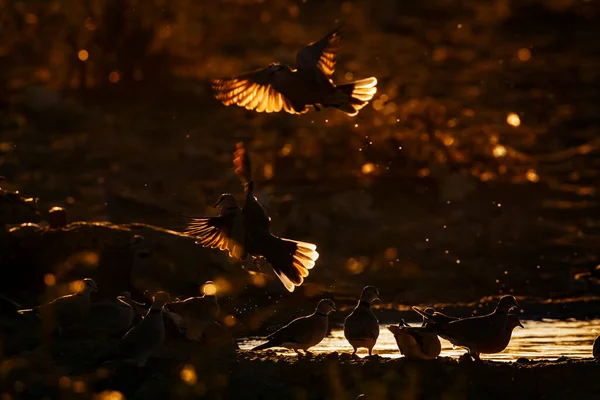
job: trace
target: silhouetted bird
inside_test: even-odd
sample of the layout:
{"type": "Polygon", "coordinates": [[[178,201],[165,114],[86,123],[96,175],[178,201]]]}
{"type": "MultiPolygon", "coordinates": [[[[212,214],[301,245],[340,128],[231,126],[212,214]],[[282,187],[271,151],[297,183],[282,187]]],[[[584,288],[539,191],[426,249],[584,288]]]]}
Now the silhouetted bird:
{"type": "Polygon", "coordinates": [[[336,54],[341,46],[340,27],[320,40],[310,44],[297,53],[297,69],[293,69],[288,65],[273,63],[267,67],[229,79],[215,79],[211,81],[217,99],[227,106],[234,104],[259,112],[278,112],[282,110],[292,114],[301,114],[308,111],[308,106],[313,106],[318,112],[321,107],[334,107],[354,117],[372,98],[376,92],[377,79],[372,77],[341,85],[334,84],[331,78],[336,65],[336,54]]]}
{"type": "Polygon", "coordinates": [[[251,350],[261,350],[276,347],[282,347],[292,349],[299,355],[299,350],[305,351],[321,342],[326,336],[328,329],[328,314],[336,309],[334,302],[329,299],[322,299],[318,304],[316,310],[311,314],[307,316],[298,318],[278,330],[267,337],[267,342],[261,345],[255,347],[251,350]]]}
{"type": "Polygon", "coordinates": [[[270,233],[270,218],[254,195],[254,186],[251,175],[250,160],[242,143],[238,143],[234,161],[235,171],[245,185],[246,199],[243,209],[239,207],[234,197],[230,194],[222,194],[215,205],[221,209],[218,217],[207,217],[191,218],[185,233],[196,237],[198,243],[206,247],[216,248],[229,251],[230,256],[244,261],[248,254],[256,259],[263,256],[270,264],[274,271],[288,291],[293,292],[295,286],[300,286],[309,273],[309,269],[313,268],[319,255],[314,244],[280,238],[270,233]]]}
{"type": "Polygon", "coordinates": [[[491,313],[483,316],[471,317],[453,320],[447,316],[440,313],[429,314],[415,307],[412,308],[426,319],[435,323],[435,328],[438,335],[443,338],[451,342],[455,346],[467,348],[470,356],[479,361],[479,354],[489,352],[488,347],[499,347],[499,344],[505,340],[508,323],[509,312],[518,305],[514,296],[507,295],[501,298],[495,310],[491,313]]]}
{"type": "Polygon", "coordinates": [[[353,355],[356,354],[358,348],[367,348],[370,357],[372,354],[372,350],[375,345],[379,335],[379,324],[378,320],[371,310],[371,303],[376,299],[380,299],[379,292],[377,288],[373,286],[365,286],[362,291],[360,300],[351,314],[346,317],[344,324],[344,335],[354,350],[353,355]]]}
{"type": "MultiPolygon", "coordinates": [[[[402,320],[397,326],[391,325],[386,328],[393,334],[401,354],[410,359],[421,359],[425,360],[434,359],[441,353],[441,344],[434,327],[433,328],[426,318],[423,318],[423,323],[421,327],[411,327],[402,320]]],[[[428,308],[424,311],[432,315],[436,311],[432,308],[428,308]]]]}

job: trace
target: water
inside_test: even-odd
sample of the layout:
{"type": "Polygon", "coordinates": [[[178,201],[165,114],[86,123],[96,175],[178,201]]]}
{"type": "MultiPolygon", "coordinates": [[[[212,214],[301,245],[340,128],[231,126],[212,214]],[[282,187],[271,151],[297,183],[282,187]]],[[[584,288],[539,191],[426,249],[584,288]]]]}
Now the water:
{"type": "MultiPolygon", "coordinates": [[[[587,321],[571,320],[562,321],[556,320],[526,321],[522,320],[525,329],[518,327],[514,329],[511,341],[508,346],[503,352],[496,354],[485,354],[480,358],[497,361],[514,361],[521,357],[525,357],[532,360],[554,360],[562,356],[573,358],[592,358],[592,343],[600,333],[600,319],[587,321]]],[[[318,345],[309,350],[314,353],[345,352],[352,352],[352,348],[345,339],[341,329],[336,329],[318,345]]],[[[395,358],[401,357],[394,338],[385,325],[381,325],[379,339],[374,349],[374,353],[384,357],[395,358]]],[[[442,348],[441,356],[458,357],[466,352],[464,349],[457,348],[453,349],[451,344],[441,338],[442,348]]],[[[242,340],[239,344],[241,349],[247,350],[265,341],[260,338],[255,337],[242,340]]],[[[277,353],[283,355],[294,355],[293,351],[276,348],[277,353]]],[[[361,356],[367,355],[366,350],[362,349],[357,353],[361,356]]]]}

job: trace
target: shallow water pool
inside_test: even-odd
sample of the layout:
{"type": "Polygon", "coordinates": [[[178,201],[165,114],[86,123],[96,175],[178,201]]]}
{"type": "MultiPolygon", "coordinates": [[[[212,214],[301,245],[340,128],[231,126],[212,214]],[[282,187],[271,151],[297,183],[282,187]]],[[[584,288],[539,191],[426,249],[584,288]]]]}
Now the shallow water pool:
{"type": "MultiPolygon", "coordinates": [[[[482,359],[501,361],[514,361],[521,357],[525,357],[532,360],[554,360],[562,356],[573,358],[592,358],[592,343],[600,333],[600,319],[586,321],[572,320],[561,321],[557,320],[548,320],[534,321],[522,320],[525,329],[515,328],[510,344],[502,353],[487,355],[482,355],[482,359]]],[[[318,345],[309,350],[314,353],[343,352],[352,352],[352,348],[345,339],[341,329],[336,329],[318,345]]],[[[401,357],[394,338],[385,325],[381,325],[379,338],[373,353],[386,357],[394,358],[401,357]]],[[[451,344],[441,338],[442,348],[441,356],[458,357],[466,352],[464,349],[457,348],[453,349],[451,344]]],[[[246,350],[264,342],[261,338],[252,337],[239,341],[240,348],[246,350]]],[[[294,355],[293,351],[276,348],[277,352],[282,355],[294,355]]],[[[367,355],[366,350],[362,349],[357,353],[361,356],[367,355]]],[[[418,327],[421,324],[410,324],[418,327]]]]}

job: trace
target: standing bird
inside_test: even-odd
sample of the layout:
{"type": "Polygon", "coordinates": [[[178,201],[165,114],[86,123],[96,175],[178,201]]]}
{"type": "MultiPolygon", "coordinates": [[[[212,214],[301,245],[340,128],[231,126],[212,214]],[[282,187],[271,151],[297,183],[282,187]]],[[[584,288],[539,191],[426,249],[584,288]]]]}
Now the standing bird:
{"type": "Polygon", "coordinates": [[[125,334],[114,350],[103,358],[103,360],[119,360],[127,362],[132,362],[139,367],[144,366],[149,358],[162,346],[165,336],[165,329],[163,313],[165,304],[170,300],[169,294],[160,290],[153,298],[152,305],[142,320],[125,334]]]}
{"type": "Polygon", "coordinates": [[[267,337],[267,342],[261,345],[255,347],[251,350],[260,350],[275,347],[282,347],[294,350],[298,355],[300,350],[306,351],[310,348],[320,343],[326,336],[328,329],[328,314],[333,311],[337,310],[333,301],[329,299],[322,299],[318,304],[316,310],[310,315],[298,318],[268,336],[267,337]]]}
{"type": "MultiPolygon", "coordinates": [[[[401,354],[410,359],[421,359],[425,360],[434,359],[441,353],[441,344],[435,330],[431,328],[426,319],[424,317],[422,327],[411,327],[402,320],[398,326],[391,325],[387,328],[394,336],[401,354]]],[[[425,311],[429,313],[435,312],[434,308],[427,308],[425,311]]]]}
{"type": "Polygon", "coordinates": [[[133,322],[135,312],[129,303],[131,301],[131,294],[126,291],[121,293],[115,300],[105,300],[91,304],[90,311],[83,325],[85,329],[110,335],[115,334],[122,334],[128,330],[133,322]]]}
{"type": "Polygon", "coordinates": [[[282,110],[292,114],[306,114],[310,105],[320,112],[320,107],[334,107],[353,117],[371,100],[377,91],[377,79],[372,77],[341,85],[335,85],[331,78],[335,68],[337,53],[341,47],[341,26],[320,40],[310,44],[297,53],[297,70],[287,65],[274,62],[267,67],[230,79],[213,79],[211,83],[217,99],[227,106],[234,104],[259,112],[278,112],[282,110]]]}
{"type": "Polygon", "coordinates": [[[358,348],[367,348],[370,357],[372,354],[372,350],[375,345],[379,335],[379,324],[378,320],[371,310],[371,303],[377,299],[381,301],[378,289],[373,286],[366,286],[362,291],[360,300],[350,315],[347,316],[344,323],[344,335],[354,350],[353,355],[355,355],[358,348]]]}
{"type": "Polygon", "coordinates": [[[482,351],[479,349],[501,340],[504,335],[510,310],[515,307],[519,307],[514,296],[507,295],[501,298],[495,310],[491,313],[483,316],[471,317],[454,320],[449,320],[447,315],[443,315],[429,314],[415,307],[413,309],[429,321],[433,322],[439,336],[449,341],[455,346],[467,348],[469,351],[469,355],[477,361],[480,361],[479,355],[482,351]]]}
{"type": "Polygon", "coordinates": [[[29,309],[24,309],[18,310],[18,313],[24,315],[34,313],[40,316],[43,321],[50,324],[50,331],[54,330],[54,327],[58,327],[59,331],[71,327],[81,321],[88,315],[91,304],[91,293],[98,290],[95,281],[89,278],[86,278],[81,281],[82,285],[81,289],[76,293],[59,297],[45,304],[29,309]]]}
{"type": "Polygon", "coordinates": [[[168,312],[169,317],[175,322],[180,332],[185,333],[187,338],[191,340],[199,340],[207,326],[218,320],[220,309],[216,295],[216,287],[213,281],[207,281],[203,286],[203,296],[191,297],[184,300],[176,299],[174,302],[166,303],[165,308],[168,312]]]}
{"type": "Polygon", "coordinates": [[[243,208],[239,207],[234,197],[230,194],[222,194],[215,205],[220,208],[219,217],[208,217],[190,218],[185,233],[196,237],[196,242],[206,247],[217,248],[221,250],[228,250],[230,256],[244,261],[248,255],[252,256],[256,263],[260,256],[267,260],[272,267],[275,273],[289,292],[293,292],[296,286],[300,286],[309,273],[319,256],[314,244],[277,237],[270,232],[270,218],[254,195],[254,183],[251,176],[250,159],[242,143],[238,143],[234,160],[235,172],[240,178],[245,187],[246,200],[243,208]]]}
{"type": "Polygon", "coordinates": [[[517,315],[510,313],[508,315],[507,322],[505,328],[500,335],[485,343],[480,344],[477,348],[480,354],[493,354],[502,352],[508,345],[511,339],[513,330],[518,326],[524,328],[517,315]]]}

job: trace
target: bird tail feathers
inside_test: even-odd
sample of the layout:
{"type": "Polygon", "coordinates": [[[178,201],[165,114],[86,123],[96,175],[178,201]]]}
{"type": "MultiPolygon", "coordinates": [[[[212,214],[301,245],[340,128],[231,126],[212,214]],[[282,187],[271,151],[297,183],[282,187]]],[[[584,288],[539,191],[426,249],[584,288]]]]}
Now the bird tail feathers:
{"type": "Polygon", "coordinates": [[[316,250],[316,245],[309,243],[280,238],[271,235],[272,242],[266,246],[263,255],[271,265],[275,273],[289,292],[293,292],[296,286],[300,286],[303,282],[304,278],[308,276],[309,272],[314,266],[319,254],[316,250]]]}
{"type": "Polygon", "coordinates": [[[359,110],[363,108],[373,97],[377,91],[377,79],[374,77],[364,79],[346,84],[336,86],[337,91],[324,99],[324,106],[329,106],[337,108],[351,116],[357,115],[359,110]]]}

